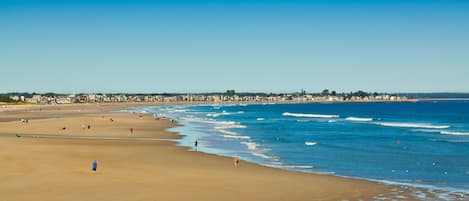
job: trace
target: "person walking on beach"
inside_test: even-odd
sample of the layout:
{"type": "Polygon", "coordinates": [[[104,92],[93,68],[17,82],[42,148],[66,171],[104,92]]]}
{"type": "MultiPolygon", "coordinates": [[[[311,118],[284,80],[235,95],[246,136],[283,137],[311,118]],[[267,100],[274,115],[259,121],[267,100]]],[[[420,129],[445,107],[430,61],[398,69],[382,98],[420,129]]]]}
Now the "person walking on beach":
{"type": "Polygon", "coordinates": [[[233,161],[234,163],[234,167],[237,168],[239,164],[239,160],[238,156],[235,156],[233,161]]]}
{"type": "Polygon", "coordinates": [[[92,171],[97,171],[97,163],[95,159],[92,164],[92,171]]]}
{"type": "Polygon", "coordinates": [[[198,141],[197,139],[196,139],[194,144],[195,148],[196,152],[197,151],[198,141]]]}

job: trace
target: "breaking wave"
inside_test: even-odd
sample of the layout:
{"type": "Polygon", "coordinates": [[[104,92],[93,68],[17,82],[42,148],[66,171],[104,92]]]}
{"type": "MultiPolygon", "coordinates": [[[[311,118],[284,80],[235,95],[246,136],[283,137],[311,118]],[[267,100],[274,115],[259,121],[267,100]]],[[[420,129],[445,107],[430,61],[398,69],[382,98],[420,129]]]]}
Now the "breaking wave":
{"type": "Polygon", "coordinates": [[[250,139],[250,137],[248,136],[234,135],[223,135],[224,138],[240,139],[250,139]]]}
{"type": "Polygon", "coordinates": [[[294,113],[285,112],[281,115],[285,116],[302,117],[319,118],[336,118],[340,117],[339,115],[335,115],[321,114],[310,114],[294,113]]]}
{"type": "Polygon", "coordinates": [[[440,134],[449,135],[458,135],[465,136],[469,136],[469,132],[465,132],[449,131],[440,131],[440,134]]]}
{"type": "Polygon", "coordinates": [[[308,141],[304,143],[306,144],[304,145],[311,146],[317,145],[317,142],[312,142],[308,141]]]}
{"type": "Polygon", "coordinates": [[[395,122],[397,123],[391,122],[378,122],[374,124],[388,127],[394,127],[413,128],[424,128],[443,129],[451,127],[448,125],[435,125],[423,123],[405,123],[395,122]]]}
{"type": "Polygon", "coordinates": [[[259,144],[252,142],[239,142],[242,144],[246,145],[249,150],[254,150],[259,146],[260,146],[259,144]]]}
{"type": "Polygon", "coordinates": [[[352,117],[348,117],[346,118],[345,119],[345,120],[352,121],[373,121],[373,119],[371,118],[366,118],[352,117]]]}

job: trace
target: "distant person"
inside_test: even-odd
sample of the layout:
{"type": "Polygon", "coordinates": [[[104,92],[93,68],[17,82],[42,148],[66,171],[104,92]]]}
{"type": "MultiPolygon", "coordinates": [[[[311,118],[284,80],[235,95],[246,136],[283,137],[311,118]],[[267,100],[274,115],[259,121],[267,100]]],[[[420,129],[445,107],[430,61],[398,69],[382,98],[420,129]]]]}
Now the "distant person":
{"type": "Polygon", "coordinates": [[[18,138],[22,137],[18,134],[16,134],[16,137],[18,138]]]}
{"type": "Polygon", "coordinates": [[[130,133],[133,134],[133,130],[134,132],[133,128],[130,128],[130,133]]]}
{"type": "Polygon", "coordinates": [[[62,127],[62,130],[66,130],[66,127],[62,127]]]}
{"type": "Polygon", "coordinates": [[[91,127],[91,125],[88,125],[87,128],[90,129],[91,127]]]}
{"type": "Polygon", "coordinates": [[[92,171],[97,171],[97,163],[95,159],[92,164],[92,171]]]}
{"type": "Polygon", "coordinates": [[[195,149],[197,151],[198,142],[197,138],[194,143],[195,149]]]}
{"type": "Polygon", "coordinates": [[[238,156],[235,156],[233,161],[234,163],[234,167],[237,168],[239,164],[239,160],[238,156]]]}

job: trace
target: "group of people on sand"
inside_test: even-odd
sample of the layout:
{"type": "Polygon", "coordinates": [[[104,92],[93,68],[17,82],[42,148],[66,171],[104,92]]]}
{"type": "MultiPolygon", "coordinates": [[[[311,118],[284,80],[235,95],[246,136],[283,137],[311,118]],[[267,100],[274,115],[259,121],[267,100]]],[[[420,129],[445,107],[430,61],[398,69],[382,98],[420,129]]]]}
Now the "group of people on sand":
{"type": "Polygon", "coordinates": [[[29,122],[29,120],[27,119],[21,119],[20,122],[24,124],[30,123],[29,122]]]}
{"type": "MultiPolygon", "coordinates": [[[[239,166],[240,162],[240,160],[238,156],[234,156],[233,160],[233,164],[236,169],[239,166]]],[[[97,166],[98,168],[97,162],[95,159],[92,163],[92,171],[95,172],[97,171],[97,166]]],[[[198,140],[196,139],[194,142],[194,148],[196,152],[199,144],[198,140]]],[[[135,129],[131,128],[129,130],[132,135],[135,129]]],[[[159,118],[155,118],[155,120],[159,120],[161,118],[157,117],[159,118]]],[[[110,120],[112,122],[114,121],[111,117],[110,120]]],[[[172,119],[169,120],[172,122],[174,122],[174,120],[172,119]]],[[[88,129],[90,129],[90,125],[88,125],[88,129]]]]}

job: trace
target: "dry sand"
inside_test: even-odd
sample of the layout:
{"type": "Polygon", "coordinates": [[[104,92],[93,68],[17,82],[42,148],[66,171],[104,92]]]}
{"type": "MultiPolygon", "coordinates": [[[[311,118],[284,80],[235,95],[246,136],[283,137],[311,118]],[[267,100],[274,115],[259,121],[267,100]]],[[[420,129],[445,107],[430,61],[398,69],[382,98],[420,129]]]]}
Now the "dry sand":
{"type": "Polygon", "coordinates": [[[333,176],[294,172],[265,167],[241,161],[240,167],[234,169],[231,158],[190,151],[184,147],[177,147],[172,139],[179,138],[177,134],[165,131],[165,129],[176,125],[168,120],[155,120],[151,115],[145,114],[117,113],[110,112],[128,107],[128,104],[110,104],[104,105],[86,104],[82,105],[48,106],[21,106],[0,109],[0,200],[11,201],[23,200],[68,201],[98,200],[103,201],[199,200],[203,201],[234,200],[296,200],[300,201],[311,200],[374,200],[378,197],[408,196],[397,200],[413,200],[404,188],[384,185],[377,183],[333,176]],[[91,164],[95,159],[98,163],[98,172],[91,171],[91,164]],[[31,120],[26,125],[17,121],[22,118],[31,120]],[[63,138],[48,138],[48,136],[60,136],[63,138]],[[79,136],[84,139],[67,139],[79,136]],[[150,139],[171,139],[169,140],[148,140],[150,139]],[[131,128],[135,129],[133,133],[129,133],[131,128]],[[22,137],[16,138],[17,132],[22,137]]]}

